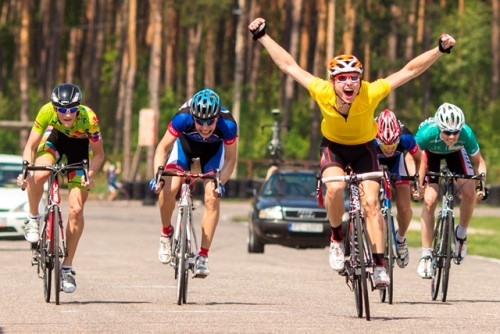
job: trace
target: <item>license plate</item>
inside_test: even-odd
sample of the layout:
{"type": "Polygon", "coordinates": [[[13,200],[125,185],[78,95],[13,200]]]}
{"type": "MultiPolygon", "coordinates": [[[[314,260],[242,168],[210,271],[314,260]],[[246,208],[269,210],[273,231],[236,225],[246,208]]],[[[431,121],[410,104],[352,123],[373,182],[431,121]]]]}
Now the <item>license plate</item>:
{"type": "Polygon", "coordinates": [[[288,227],[289,231],[296,232],[301,232],[318,233],[322,233],[323,231],[323,226],[322,224],[308,223],[289,223],[288,227]]]}
{"type": "Polygon", "coordinates": [[[0,227],[6,227],[7,225],[7,218],[0,218],[0,227]]]}

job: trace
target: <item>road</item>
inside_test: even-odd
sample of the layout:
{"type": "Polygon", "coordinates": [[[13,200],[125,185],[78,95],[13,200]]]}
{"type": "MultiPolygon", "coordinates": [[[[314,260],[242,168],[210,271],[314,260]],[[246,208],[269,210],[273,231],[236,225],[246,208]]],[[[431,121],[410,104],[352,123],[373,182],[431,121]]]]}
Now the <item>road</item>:
{"type": "MultiPolygon", "coordinates": [[[[409,267],[403,270],[396,268],[394,304],[380,303],[377,290],[370,294],[372,322],[356,317],[353,295],[341,277],[330,269],[327,262],[328,249],[299,250],[277,246],[266,246],[265,254],[248,254],[246,250],[247,223],[234,221],[233,217],[245,216],[249,209],[248,203],[222,203],[223,212],[210,254],[211,275],[207,278],[190,280],[187,305],[176,305],[176,289],[172,268],[158,263],[157,254],[160,226],[157,206],[144,206],[139,202],[107,202],[94,200],[87,203],[85,229],[74,264],[78,286],[75,294],[61,294],[61,305],[47,304],[43,299],[42,280],[37,278],[35,268],[30,265],[31,252],[25,241],[0,241],[1,276],[0,285],[0,333],[82,332],[157,333],[330,333],[339,330],[364,330],[413,333],[422,332],[464,332],[485,333],[500,332],[499,292],[500,262],[470,255],[461,266],[453,265],[447,303],[430,299],[430,281],[420,278],[415,274],[420,250],[411,248],[409,267]]],[[[196,221],[200,219],[203,208],[195,212],[196,221]]]]}

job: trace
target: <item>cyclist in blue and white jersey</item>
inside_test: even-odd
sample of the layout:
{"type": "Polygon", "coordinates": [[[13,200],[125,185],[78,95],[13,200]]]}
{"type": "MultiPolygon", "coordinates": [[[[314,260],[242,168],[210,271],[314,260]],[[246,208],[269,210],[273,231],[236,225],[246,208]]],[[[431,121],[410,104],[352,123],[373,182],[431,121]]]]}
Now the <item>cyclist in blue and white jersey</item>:
{"type": "MultiPolygon", "coordinates": [[[[486,175],[487,169],[485,162],[480,152],[479,144],[473,131],[465,122],[465,116],[460,108],[450,103],[444,103],[438,109],[434,116],[421,123],[415,137],[418,144],[424,152],[419,171],[421,187],[423,185],[426,171],[439,172],[442,158],[451,172],[469,175],[476,173],[482,173],[486,175]]],[[[421,215],[422,241],[422,256],[417,271],[422,278],[432,278],[432,240],[434,229],[434,214],[436,207],[439,190],[439,180],[434,177],[429,177],[424,192],[424,204],[421,215]]],[[[467,247],[466,241],[467,230],[476,202],[475,181],[460,179],[456,183],[461,195],[460,208],[460,221],[455,231],[454,261],[459,265],[466,255],[467,247]]]]}
{"type": "MultiPolygon", "coordinates": [[[[202,220],[202,233],[201,244],[195,262],[195,277],[205,278],[209,273],[208,264],[208,253],[214,236],[220,213],[220,199],[224,194],[224,185],[230,177],[235,167],[237,156],[237,124],[228,110],[221,106],[219,96],[210,89],[205,89],[196,93],[193,98],[182,105],[169,124],[166,132],[156,148],[154,159],[154,174],[159,166],[164,166],[165,170],[190,171],[193,158],[200,158],[200,164],[203,174],[220,168],[221,193],[216,192],[213,181],[204,180],[204,196],[205,210],[202,220]]],[[[171,258],[173,227],[170,222],[175,208],[175,198],[181,183],[181,177],[163,177],[164,184],[155,184],[155,179],[151,180],[150,189],[159,194],[159,203],[162,226],[158,256],[161,263],[170,263],[171,258]]]]}
{"type": "MultiPolygon", "coordinates": [[[[391,174],[401,176],[414,175],[416,170],[414,165],[407,166],[405,159],[405,153],[410,154],[417,167],[419,166],[422,153],[411,132],[405,126],[401,124],[392,111],[385,109],[377,119],[378,129],[376,137],[378,158],[380,164],[386,166],[391,174]]],[[[396,261],[399,267],[405,268],[409,261],[409,254],[406,237],[406,233],[410,224],[413,214],[410,203],[410,180],[399,180],[395,182],[395,193],[397,212],[398,231],[396,235],[398,257],[396,261]]]]}

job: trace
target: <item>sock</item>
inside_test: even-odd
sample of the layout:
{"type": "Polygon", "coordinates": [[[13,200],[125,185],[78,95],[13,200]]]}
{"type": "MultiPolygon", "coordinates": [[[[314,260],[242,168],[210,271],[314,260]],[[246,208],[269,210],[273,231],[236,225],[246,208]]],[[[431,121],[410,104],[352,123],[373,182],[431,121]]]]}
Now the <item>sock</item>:
{"type": "Polygon", "coordinates": [[[385,266],[385,262],[384,255],[383,253],[373,253],[373,257],[375,265],[375,266],[379,266],[383,267],[385,266]]]}
{"type": "Polygon", "coordinates": [[[167,227],[162,227],[162,236],[170,237],[172,235],[173,231],[173,227],[174,226],[170,225],[167,227]]]}
{"type": "Polygon", "coordinates": [[[208,249],[201,247],[198,253],[198,255],[206,257],[208,257],[208,255],[209,249],[208,249]]]}
{"type": "Polygon", "coordinates": [[[396,233],[396,238],[397,242],[401,244],[402,243],[404,242],[406,238],[404,237],[406,236],[400,236],[399,233],[396,233]]]}
{"type": "Polygon", "coordinates": [[[38,219],[39,217],[39,215],[33,215],[29,214],[29,219],[38,219]]]}
{"type": "Polygon", "coordinates": [[[331,240],[339,242],[343,240],[342,225],[341,225],[337,227],[331,227],[331,240]]]}
{"type": "Polygon", "coordinates": [[[422,248],[422,253],[421,257],[423,258],[424,257],[432,257],[432,248],[422,248]]]}
{"type": "Polygon", "coordinates": [[[456,232],[456,236],[457,238],[462,240],[466,239],[467,233],[467,227],[463,227],[460,225],[458,225],[456,232]]]}
{"type": "Polygon", "coordinates": [[[61,266],[62,270],[66,271],[70,271],[72,270],[72,266],[63,265],[61,266]]]}

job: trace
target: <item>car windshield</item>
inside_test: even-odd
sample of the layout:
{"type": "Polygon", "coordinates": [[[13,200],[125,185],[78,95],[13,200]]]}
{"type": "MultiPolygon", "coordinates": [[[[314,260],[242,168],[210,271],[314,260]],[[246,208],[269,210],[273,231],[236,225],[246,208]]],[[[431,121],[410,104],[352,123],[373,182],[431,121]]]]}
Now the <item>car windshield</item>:
{"type": "Polygon", "coordinates": [[[0,187],[16,187],[16,181],[17,177],[22,171],[21,165],[20,164],[10,163],[1,163],[0,166],[0,187]]]}
{"type": "Polygon", "coordinates": [[[271,196],[289,196],[312,197],[316,197],[316,175],[309,173],[282,173],[278,172],[273,174],[264,185],[261,192],[262,196],[270,197],[271,196]]]}

